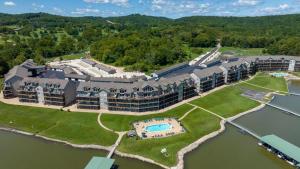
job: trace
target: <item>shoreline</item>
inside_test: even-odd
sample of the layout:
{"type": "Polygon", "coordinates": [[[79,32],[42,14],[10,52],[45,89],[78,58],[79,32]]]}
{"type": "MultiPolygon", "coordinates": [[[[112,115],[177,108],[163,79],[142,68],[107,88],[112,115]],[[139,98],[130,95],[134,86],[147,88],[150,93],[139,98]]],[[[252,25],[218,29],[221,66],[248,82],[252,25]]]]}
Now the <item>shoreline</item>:
{"type": "MultiPolygon", "coordinates": [[[[177,166],[170,167],[157,162],[149,158],[144,157],[139,155],[124,153],[118,150],[115,151],[115,154],[120,157],[129,158],[138,160],[152,164],[156,165],[164,169],[184,169],[184,156],[188,153],[194,150],[207,141],[216,137],[222,133],[226,130],[225,126],[226,122],[225,120],[221,120],[220,123],[220,129],[219,129],[200,138],[194,142],[183,148],[177,152],[177,157],[178,161],[176,165],[177,166]]],[[[0,130],[24,135],[31,136],[48,141],[53,142],[61,143],[74,148],[91,149],[101,150],[109,152],[111,149],[113,145],[111,146],[104,146],[89,144],[86,145],[82,144],[74,144],[67,141],[59,140],[60,139],[55,139],[40,135],[12,128],[6,127],[0,127],[0,130]]],[[[262,108],[266,105],[262,104],[252,109],[246,111],[235,116],[228,118],[229,119],[234,120],[249,113],[253,112],[262,108]]]]}
{"type": "MultiPolygon", "coordinates": [[[[207,141],[216,137],[227,129],[225,128],[226,121],[221,119],[220,124],[220,129],[217,130],[204,136],[199,138],[199,139],[185,147],[181,149],[177,152],[177,157],[178,161],[176,165],[177,166],[170,167],[166,166],[151,159],[139,155],[124,153],[118,150],[115,151],[115,154],[120,157],[130,158],[135,159],[162,167],[164,169],[184,169],[184,156],[188,153],[194,150],[207,141]]],[[[61,143],[72,147],[74,148],[91,149],[96,149],[105,151],[109,152],[112,148],[113,145],[109,146],[104,146],[89,144],[86,145],[82,144],[74,144],[67,141],[59,140],[60,139],[55,139],[40,135],[12,128],[4,127],[0,127],[0,130],[30,136],[32,136],[48,141],[61,143]]],[[[228,120],[234,120],[252,112],[256,111],[266,106],[264,105],[266,104],[262,104],[254,108],[238,114],[229,118],[226,119],[228,120]]]]}
{"type": "Polygon", "coordinates": [[[179,151],[177,153],[177,157],[178,161],[176,166],[170,168],[173,169],[184,169],[184,157],[187,153],[191,152],[197,148],[202,144],[211,139],[214,138],[220,134],[225,131],[226,127],[225,126],[226,122],[225,120],[221,120],[220,123],[221,128],[200,138],[194,142],[183,148],[179,151]]]}
{"type": "Polygon", "coordinates": [[[92,144],[74,144],[67,141],[65,141],[57,139],[51,138],[44,136],[36,134],[35,134],[28,132],[16,129],[7,127],[0,127],[1,132],[2,131],[5,131],[23,135],[36,137],[36,138],[45,140],[46,141],[61,143],[72,147],[75,148],[90,149],[94,149],[108,151],[108,153],[111,149],[111,146],[103,146],[92,144]]]}
{"type": "MultiPolygon", "coordinates": [[[[221,120],[220,123],[221,128],[220,129],[202,137],[197,140],[189,145],[183,148],[177,153],[178,161],[177,165],[173,167],[170,168],[172,169],[184,169],[184,157],[187,153],[191,152],[207,141],[216,137],[220,134],[226,130],[225,123],[226,125],[226,121],[225,120],[221,120]]],[[[232,121],[241,117],[248,114],[261,109],[265,107],[267,105],[263,104],[260,104],[260,105],[256,107],[228,118],[226,120],[232,121]]]]}

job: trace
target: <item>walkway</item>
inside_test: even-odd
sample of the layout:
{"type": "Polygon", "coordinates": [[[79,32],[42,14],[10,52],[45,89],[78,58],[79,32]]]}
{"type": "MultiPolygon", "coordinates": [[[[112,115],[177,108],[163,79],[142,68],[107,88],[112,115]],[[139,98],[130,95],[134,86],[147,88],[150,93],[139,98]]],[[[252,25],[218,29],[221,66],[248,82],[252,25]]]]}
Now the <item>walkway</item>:
{"type": "Polygon", "coordinates": [[[242,130],[243,131],[247,132],[249,134],[258,139],[260,139],[260,136],[259,136],[255,133],[252,131],[251,131],[248,129],[242,126],[240,126],[240,125],[229,120],[227,120],[225,121],[232,125],[242,130]]]}
{"type": "Polygon", "coordinates": [[[260,88],[262,88],[267,90],[274,91],[278,93],[281,92],[281,93],[290,94],[288,92],[284,91],[276,90],[269,88],[257,85],[244,81],[241,81],[241,83],[243,83],[254,86],[260,88]]]}
{"type": "Polygon", "coordinates": [[[196,109],[198,108],[195,106],[193,106],[193,108],[187,112],[181,117],[178,119],[179,121],[183,120],[186,116],[196,109]]]}
{"type": "Polygon", "coordinates": [[[102,113],[99,113],[97,120],[98,124],[103,128],[106,130],[113,132],[117,133],[113,130],[111,129],[110,129],[104,125],[101,121],[101,117],[102,113]]]}
{"type": "Polygon", "coordinates": [[[232,125],[242,130],[243,131],[247,132],[249,134],[258,139],[260,139],[260,135],[259,137],[257,134],[242,126],[240,126],[240,125],[233,122],[229,119],[227,119],[211,111],[196,105],[189,103],[187,104],[189,104],[196,107],[201,109],[219,118],[232,125]]]}
{"type": "Polygon", "coordinates": [[[108,155],[107,154],[107,158],[111,158],[117,147],[120,143],[122,139],[122,137],[127,133],[125,132],[118,132],[119,136],[116,142],[115,143],[112,147],[108,155]]]}
{"type": "Polygon", "coordinates": [[[300,117],[300,114],[294,112],[285,108],[279,107],[281,106],[274,105],[270,103],[266,103],[266,105],[270,106],[283,111],[296,116],[299,117],[300,117]]]}
{"type": "Polygon", "coordinates": [[[188,104],[203,110],[221,119],[226,121],[226,118],[223,117],[211,111],[201,107],[193,104],[191,103],[186,103],[188,104]]]}
{"type": "Polygon", "coordinates": [[[101,127],[108,131],[113,132],[117,134],[118,134],[118,138],[115,143],[115,144],[111,146],[109,154],[108,153],[107,158],[111,158],[114,153],[116,149],[120,143],[122,139],[122,138],[128,131],[117,132],[105,126],[101,121],[101,117],[102,113],[99,113],[97,120],[97,121],[100,126],[101,127]]]}

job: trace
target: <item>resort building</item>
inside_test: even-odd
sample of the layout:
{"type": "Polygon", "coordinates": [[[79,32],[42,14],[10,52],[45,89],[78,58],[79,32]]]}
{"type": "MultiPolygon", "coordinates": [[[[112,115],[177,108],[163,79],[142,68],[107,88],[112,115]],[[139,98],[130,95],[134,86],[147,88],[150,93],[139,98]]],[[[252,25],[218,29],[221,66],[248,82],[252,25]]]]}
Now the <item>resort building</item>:
{"type": "MultiPolygon", "coordinates": [[[[107,76],[93,76],[93,73],[88,74],[84,73],[96,71],[97,63],[88,59],[80,60],[75,60],[73,64],[60,66],[54,65],[42,66],[38,66],[30,60],[11,69],[5,76],[3,92],[4,98],[19,97],[20,102],[27,102],[63,106],[69,105],[75,103],[79,109],[105,109],[111,111],[120,111],[141,112],[154,111],[162,109],[220,86],[238,81],[249,77],[259,71],[300,71],[300,58],[291,56],[254,56],[250,57],[237,58],[222,60],[213,60],[208,62],[190,65],[187,63],[182,63],[154,73],[152,74],[152,78],[147,78],[144,76],[131,76],[130,78],[115,76],[117,77],[107,76]],[[76,67],[76,64],[83,65],[92,65],[88,69],[84,67],[76,67]]],[[[114,72],[107,69],[106,72],[114,72]]],[[[103,66],[99,66],[104,70],[103,66]]]]}
{"type": "Polygon", "coordinates": [[[3,93],[4,98],[12,98],[17,96],[18,94],[17,90],[22,79],[26,77],[35,77],[39,75],[45,71],[45,66],[38,66],[31,60],[26,60],[25,62],[20,65],[18,65],[14,67],[4,76],[3,93]]]}
{"type": "Polygon", "coordinates": [[[226,61],[223,65],[222,63],[221,69],[223,70],[225,78],[224,76],[224,79],[225,83],[231,83],[247,78],[249,74],[249,70],[250,66],[248,63],[241,59],[238,59],[233,61],[227,62],[226,61]]]}
{"type": "Polygon", "coordinates": [[[74,91],[76,90],[76,84],[66,80],[56,79],[43,78],[39,78],[25,77],[20,83],[18,93],[19,101],[21,102],[36,103],[48,105],[65,106],[71,104],[75,99],[75,95],[74,91]]]}
{"type": "Polygon", "coordinates": [[[195,69],[191,75],[193,78],[196,84],[196,88],[198,93],[202,93],[210,90],[216,87],[221,86],[225,83],[224,78],[224,72],[221,68],[217,66],[213,66],[205,69],[195,69]]]}
{"type": "Polygon", "coordinates": [[[197,94],[194,90],[194,86],[193,82],[187,74],[186,76],[181,76],[174,79],[161,79],[158,81],[151,80],[147,81],[138,81],[129,83],[129,81],[124,82],[119,80],[118,81],[114,81],[90,82],[80,83],[77,89],[77,108],[102,109],[106,109],[114,111],[124,111],[141,112],[158,110],[167,107],[180,101],[194,96],[197,94]]]}

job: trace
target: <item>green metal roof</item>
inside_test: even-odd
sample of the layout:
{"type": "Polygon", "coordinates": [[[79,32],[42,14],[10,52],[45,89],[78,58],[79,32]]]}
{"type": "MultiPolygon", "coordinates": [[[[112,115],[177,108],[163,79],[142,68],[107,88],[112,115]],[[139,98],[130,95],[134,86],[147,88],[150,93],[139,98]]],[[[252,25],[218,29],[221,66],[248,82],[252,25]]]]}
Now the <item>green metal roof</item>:
{"type": "Polygon", "coordinates": [[[113,159],[111,159],[103,157],[93,157],[89,162],[84,169],[111,169],[112,165],[113,165],[115,160],[113,159]]]}
{"type": "Polygon", "coordinates": [[[290,143],[275,135],[268,135],[260,138],[261,141],[269,145],[278,150],[284,154],[297,161],[300,162],[300,148],[290,143]]]}

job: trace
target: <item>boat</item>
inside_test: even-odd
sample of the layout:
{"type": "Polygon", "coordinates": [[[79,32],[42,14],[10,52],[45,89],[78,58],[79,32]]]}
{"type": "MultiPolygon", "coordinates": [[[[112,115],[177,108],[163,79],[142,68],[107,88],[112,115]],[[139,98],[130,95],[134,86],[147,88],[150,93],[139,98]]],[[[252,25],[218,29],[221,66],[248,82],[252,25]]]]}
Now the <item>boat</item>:
{"type": "Polygon", "coordinates": [[[285,161],[287,162],[291,165],[294,166],[296,164],[288,160],[285,161]]]}
{"type": "Polygon", "coordinates": [[[282,158],[282,155],[280,154],[276,155],[280,158],[282,158]]]}

